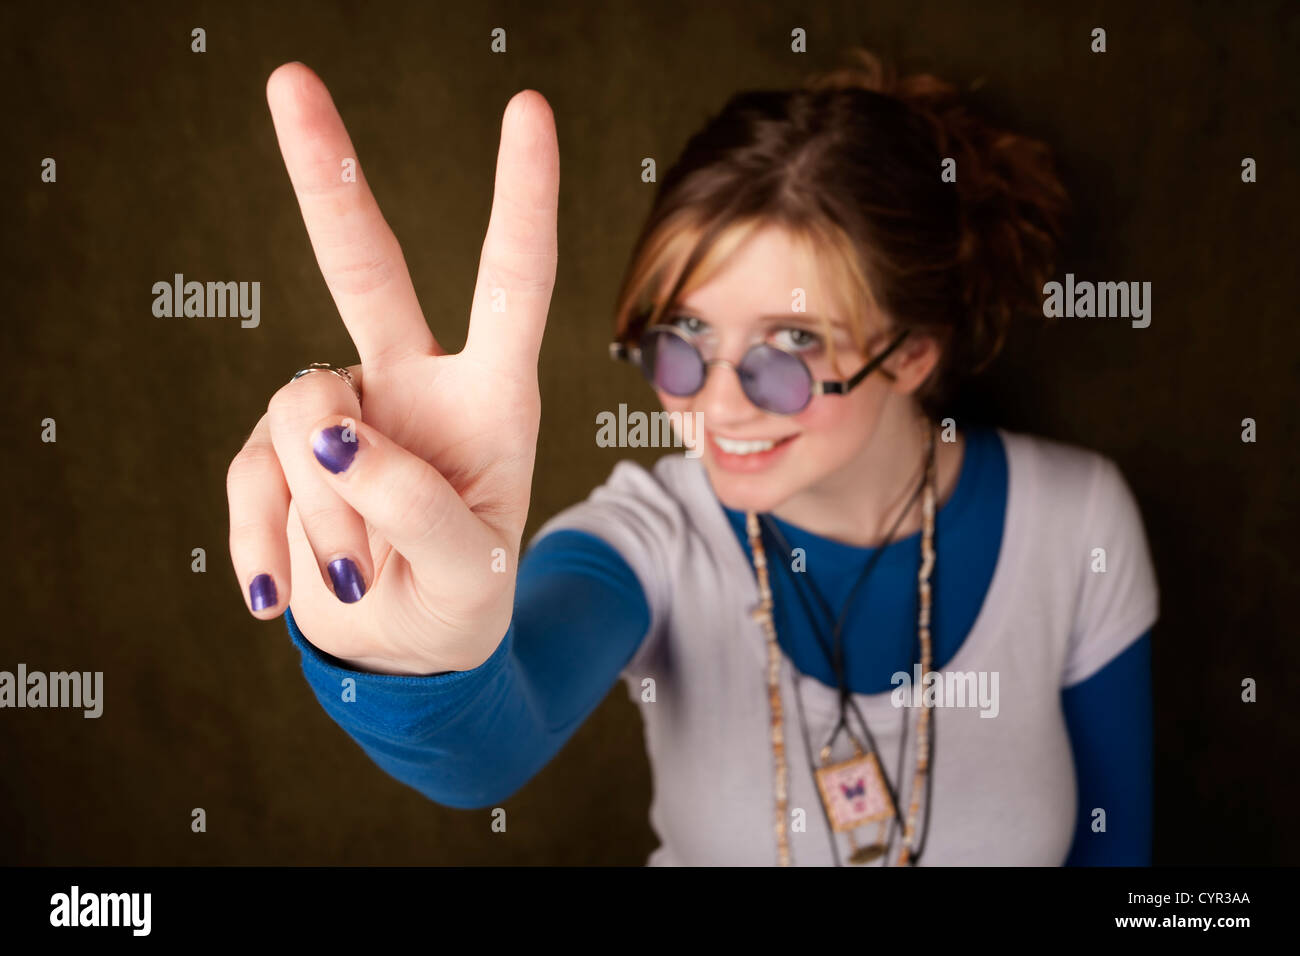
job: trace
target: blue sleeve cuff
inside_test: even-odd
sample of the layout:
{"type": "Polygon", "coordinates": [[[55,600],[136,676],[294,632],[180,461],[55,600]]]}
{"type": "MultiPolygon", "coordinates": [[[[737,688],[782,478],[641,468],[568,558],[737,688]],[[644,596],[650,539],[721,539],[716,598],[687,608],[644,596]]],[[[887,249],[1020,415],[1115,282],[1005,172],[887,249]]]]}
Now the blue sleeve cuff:
{"type": "Polygon", "coordinates": [[[321,705],[333,719],[349,732],[362,731],[369,737],[386,738],[395,743],[417,742],[435,733],[473,702],[503,669],[512,651],[514,636],[513,622],[497,648],[483,664],[473,669],[422,676],[376,674],[353,669],[340,660],[312,645],[297,625],[290,610],[286,609],[284,617],[292,641],[301,653],[302,672],[321,705]]]}
{"type": "Polygon", "coordinates": [[[300,653],[303,674],[323,709],[385,773],[443,806],[466,809],[496,806],[533,778],[599,704],[647,632],[651,615],[634,572],[612,547],[589,535],[559,530],[531,547],[520,563],[514,617],[493,654],[478,667],[465,671],[423,675],[384,675],[360,671],[310,643],[288,610],[284,617],[291,638],[300,653]]]}

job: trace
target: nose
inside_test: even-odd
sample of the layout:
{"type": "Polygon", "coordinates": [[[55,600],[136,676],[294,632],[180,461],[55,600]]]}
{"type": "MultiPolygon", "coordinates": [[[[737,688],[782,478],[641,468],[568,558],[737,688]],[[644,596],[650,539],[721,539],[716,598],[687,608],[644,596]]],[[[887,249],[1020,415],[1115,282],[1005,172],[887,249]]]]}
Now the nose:
{"type": "Polygon", "coordinates": [[[738,372],[735,365],[727,360],[714,358],[706,363],[704,385],[696,397],[696,410],[703,413],[706,427],[723,428],[752,420],[761,415],[761,411],[748,399],[741,386],[738,372]]]}

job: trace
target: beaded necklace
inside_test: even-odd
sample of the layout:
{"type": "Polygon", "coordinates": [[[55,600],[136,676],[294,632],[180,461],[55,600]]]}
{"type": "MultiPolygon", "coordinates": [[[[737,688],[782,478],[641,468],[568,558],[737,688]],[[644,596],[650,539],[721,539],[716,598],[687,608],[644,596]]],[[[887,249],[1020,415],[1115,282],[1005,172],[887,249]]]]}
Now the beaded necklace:
{"type": "MultiPolygon", "coordinates": [[[[814,772],[825,814],[833,832],[848,832],[852,863],[865,863],[884,855],[887,847],[881,840],[886,823],[899,817],[895,798],[873,749],[866,751],[847,727],[845,710],[850,701],[839,659],[837,631],[835,665],[840,682],[840,720],[831,738],[818,754],[823,765],[814,772]],[[856,753],[849,759],[831,764],[830,749],[840,729],[847,731],[856,753]],[[881,826],[875,843],[858,848],[853,832],[862,825],[878,820],[881,826]]],[[[775,777],[774,788],[774,826],[780,866],[792,865],[786,822],[788,810],[788,775],[784,738],[784,713],[779,684],[781,655],[772,614],[773,602],[758,517],[752,511],[746,513],[746,524],[760,598],[752,617],[761,625],[767,640],[769,697],[775,777]]],[[[935,438],[933,426],[927,423],[927,455],[923,479],[921,563],[918,573],[918,628],[922,674],[929,674],[932,657],[930,633],[931,590],[930,581],[935,562],[933,541],[936,500],[935,438]]],[[[914,863],[919,853],[915,846],[916,822],[922,790],[927,779],[931,757],[930,738],[930,708],[922,706],[917,722],[917,758],[902,844],[896,865],[914,863]]]]}

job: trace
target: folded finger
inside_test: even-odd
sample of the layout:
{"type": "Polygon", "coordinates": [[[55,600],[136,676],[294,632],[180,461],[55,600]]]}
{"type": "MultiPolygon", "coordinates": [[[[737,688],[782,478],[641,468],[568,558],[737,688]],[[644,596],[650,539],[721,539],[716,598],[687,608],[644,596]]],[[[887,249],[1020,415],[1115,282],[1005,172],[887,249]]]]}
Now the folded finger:
{"type": "Polygon", "coordinates": [[[286,522],[290,498],[288,487],[271,440],[268,416],[263,415],[243,447],[230,464],[227,477],[227,491],[230,525],[229,546],[233,566],[248,608],[255,617],[265,620],[281,615],[291,596],[290,559],[286,536],[286,522]]]}
{"type": "Polygon", "coordinates": [[[329,415],[313,425],[309,446],[318,466],[330,484],[395,550],[406,558],[418,580],[464,598],[481,585],[484,572],[490,565],[493,548],[503,546],[501,535],[476,516],[442,474],[428,463],[364,422],[351,422],[329,415]]]}
{"type": "Polygon", "coordinates": [[[273,397],[268,409],[270,435],[294,504],[323,579],[342,603],[354,603],[363,597],[373,580],[373,564],[365,522],[327,483],[304,441],[313,422],[330,413],[353,422],[361,416],[355,394],[339,377],[324,371],[303,376],[281,388],[273,397]]]}

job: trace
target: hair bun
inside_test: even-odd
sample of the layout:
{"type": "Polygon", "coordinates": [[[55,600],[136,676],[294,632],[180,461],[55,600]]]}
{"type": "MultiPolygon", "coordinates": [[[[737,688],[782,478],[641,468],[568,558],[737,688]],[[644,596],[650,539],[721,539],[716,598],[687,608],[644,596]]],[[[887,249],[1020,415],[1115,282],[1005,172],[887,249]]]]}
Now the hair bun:
{"type": "Polygon", "coordinates": [[[959,266],[964,277],[964,303],[975,326],[965,344],[971,353],[963,358],[976,370],[987,364],[1000,350],[1011,315],[1024,310],[1041,314],[1041,288],[1054,272],[1057,250],[1069,208],[1069,197],[1055,170],[1050,149],[1044,142],[991,125],[969,109],[955,86],[927,72],[900,77],[894,65],[859,47],[849,54],[860,62],[817,76],[804,85],[811,90],[864,90],[900,100],[928,124],[939,158],[956,160],[956,183],[961,211],[961,235],[958,245],[959,266]]]}

